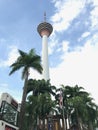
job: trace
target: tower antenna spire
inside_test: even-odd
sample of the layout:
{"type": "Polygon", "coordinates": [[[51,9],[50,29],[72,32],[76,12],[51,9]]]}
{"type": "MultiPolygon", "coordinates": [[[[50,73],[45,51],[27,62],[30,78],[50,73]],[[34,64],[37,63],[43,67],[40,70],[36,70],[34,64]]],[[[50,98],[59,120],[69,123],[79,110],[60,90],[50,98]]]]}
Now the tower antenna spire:
{"type": "Polygon", "coordinates": [[[44,12],[44,22],[46,22],[46,12],[44,12]]]}

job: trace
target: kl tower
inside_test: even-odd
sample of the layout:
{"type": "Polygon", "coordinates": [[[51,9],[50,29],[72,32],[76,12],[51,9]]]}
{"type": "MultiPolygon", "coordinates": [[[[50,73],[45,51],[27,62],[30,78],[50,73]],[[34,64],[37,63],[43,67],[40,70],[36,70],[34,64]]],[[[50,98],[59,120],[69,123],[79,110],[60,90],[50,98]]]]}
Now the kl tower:
{"type": "Polygon", "coordinates": [[[43,73],[43,79],[47,80],[45,81],[49,80],[49,70],[48,55],[48,38],[52,32],[53,30],[53,28],[51,24],[47,22],[46,21],[46,14],[44,14],[44,22],[40,23],[37,28],[37,30],[40,35],[42,39],[42,59],[43,73]]]}

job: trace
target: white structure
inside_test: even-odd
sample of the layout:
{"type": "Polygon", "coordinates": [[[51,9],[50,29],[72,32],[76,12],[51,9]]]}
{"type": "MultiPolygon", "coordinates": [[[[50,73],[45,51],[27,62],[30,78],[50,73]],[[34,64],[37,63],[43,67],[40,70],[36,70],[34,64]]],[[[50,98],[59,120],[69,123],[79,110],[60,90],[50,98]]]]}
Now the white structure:
{"type": "Polygon", "coordinates": [[[42,59],[43,73],[43,79],[47,80],[45,81],[49,80],[49,70],[48,55],[48,38],[52,32],[53,30],[53,29],[52,25],[46,22],[46,19],[45,21],[39,24],[37,29],[38,31],[38,32],[42,38],[42,59]]]}

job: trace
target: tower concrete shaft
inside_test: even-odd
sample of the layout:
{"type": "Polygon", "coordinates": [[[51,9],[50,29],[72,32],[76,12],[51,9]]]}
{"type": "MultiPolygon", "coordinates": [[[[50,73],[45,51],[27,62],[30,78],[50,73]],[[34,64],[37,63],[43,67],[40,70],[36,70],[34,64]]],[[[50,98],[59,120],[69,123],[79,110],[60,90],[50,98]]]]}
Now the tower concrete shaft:
{"type": "Polygon", "coordinates": [[[47,80],[45,81],[49,80],[49,70],[48,55],[48,38],[52,32],[53,30],[52,25],[46,22],[41,23],[39,24],[37,29],[38,31],[38,32],[42,38],[42,59],[43,73],[43,79],[47,80]]]}
{"type": "Polygon", "coordinates": [[[47,45],[48,42],[47,35],[43,35],[42,40],[42,59],[43,73],[43,79],[48,80],[49,78],[49,63],[48,60],[49,62],[48,57],[48,43],[47,45]]]}

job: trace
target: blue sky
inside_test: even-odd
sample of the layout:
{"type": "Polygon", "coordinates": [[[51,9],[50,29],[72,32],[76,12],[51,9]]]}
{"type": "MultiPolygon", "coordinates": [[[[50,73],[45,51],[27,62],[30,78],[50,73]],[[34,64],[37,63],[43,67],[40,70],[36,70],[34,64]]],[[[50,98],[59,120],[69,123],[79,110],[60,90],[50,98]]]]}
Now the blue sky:
{"type": "MultiPolygon", "coordinates": [[[[42,44],[41,38],[37,32],[37,28],[38,24],[44,20],[44,11],[47,15],[47,22],[51,23],[53,27],[53,32],[48,41],[49,59],[49,64],[51,84],[55,85],[59,88],[61,84],[65,85],[75,86],[76,84],[85,88],[85,90],[89,92],[95,100],[98,105],[98,96],[97,92],[98,84],[98,38],[98,0],[0,0],[0,89],[0,93],[5,92],[9,93],[20,102],[22,93],[23,83],[21,79],[21,70],[15,73],[11,76],[9,76],[10,69],[9,66],[17,59],[18,55],[18,49],[28,52],[31,48],[35,48],[37,54],[41,55],[42,48],[42,44]]],[[[31,73],[30,77],[38,79],[42,77],[38,73],[31,69],[31,73]]]]}

